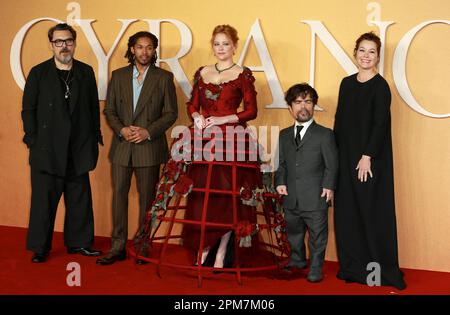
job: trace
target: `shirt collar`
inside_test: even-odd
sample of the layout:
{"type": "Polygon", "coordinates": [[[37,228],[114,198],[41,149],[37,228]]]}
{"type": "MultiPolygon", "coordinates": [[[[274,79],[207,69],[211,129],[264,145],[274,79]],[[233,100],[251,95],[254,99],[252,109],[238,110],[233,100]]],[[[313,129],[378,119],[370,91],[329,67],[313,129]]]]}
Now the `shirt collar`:
{"type": "Polygon", "coordinates": [[[296,129],[296,126],[303,126],[304,128],[305,129],[306,129],[311,125],[314,120],[312,117],[309,121],[303,123],[299,123],[296,119],[295,122],[295,128],[293,129],[296,129]]]}
{"type": "MultiPolygon", "coordinates": [[[[139,75],[139,72],[135,64],[133,67],[133,78],[137,79],[139,75]]],[[[146,70],[144,72],[143,76],[143,80],[145,80],[146,75],[150,67],[151,66],[147,66],[146,70]]]]}

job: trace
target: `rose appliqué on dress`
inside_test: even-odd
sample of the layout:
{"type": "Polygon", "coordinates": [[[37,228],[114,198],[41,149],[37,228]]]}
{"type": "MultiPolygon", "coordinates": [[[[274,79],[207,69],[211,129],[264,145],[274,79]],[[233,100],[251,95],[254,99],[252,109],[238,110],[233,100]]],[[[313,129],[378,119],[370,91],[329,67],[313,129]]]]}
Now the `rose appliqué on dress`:
{"type": "Polygon", "coordinates": [[[217,101],[219,97],[222,90],[222,88],[220,85],[219,88],[217,92],[215,93],[208,88],[205,90],[205,94],[206,98],[215,101],[217,101]]]}

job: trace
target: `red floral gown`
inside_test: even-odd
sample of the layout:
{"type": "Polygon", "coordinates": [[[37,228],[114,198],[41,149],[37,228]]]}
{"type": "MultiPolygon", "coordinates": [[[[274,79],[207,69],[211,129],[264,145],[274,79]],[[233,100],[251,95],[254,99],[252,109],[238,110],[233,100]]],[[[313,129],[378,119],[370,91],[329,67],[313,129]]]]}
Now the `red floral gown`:
{"type": "MultiPolygon", "coordinates": [[[[190,116],[195,112],[199,112],[206,118],[210,116],[224,116],[236,114],[239,119],[238,123],[228,125],[241,125],[246,128],[246,122],[257,117],[256,91],[254,85],[255,80],[250,69],[244,68],[243,72],[235,79],[218,85],[204,82],[200,74],[201,68],[195,73],[193,91],[187,109],[190,116]],[[237,112],[242,100],[245,109],[237,112]]],[[[206,222],[233,223],[232,200],[230,195],[218,194],[210,194],[208,199],[206,222]]],[[[232,190],[232,173],[231,166],[219,165],[213,165],[209,189],[232,190]]],[[[246,187],[253,189],[262,187],[262,181],[258,168],[237,168],[236,177],[237,188],[246,187]]],[[[201,221],[204,199],[204,192],[198,192],[192,191],[188,197],[185,219],[201,221]]],[[[199,248],[201,234],[199,225],[185,225],[183,232],[183,244],[195,250],[199,248]]],[[[194,188],[207,188],[207,165],[195,164],[191,166],[189,177],[194,181],[194,188]]],[[[226,233],[228,229],[208,227],[205,231],[204,248],[216,245],[219,239],[226,233]]],[[[238,199],[238,209],[237,214],[239,222],[245,222],[256,223],[255,207],[244,205],[238,199]]],[[[249,150],[248,143],[246,141],[246,149],[249,150]]],[[[221,129],[227,129],[222,124],[221,129]]],[[[226,151],[225,142],[223,147],[226,151]]],[[[248,160],[248,154],[245,159],[248,160]]]]}
{"type": "MultiPolygon", "coordinates": [[[[233,232],[227,247],[227,252],[233,252],[232,258],[224,260],[224,267],[252,268],[261,265],[273,265],[276,258],[273,251],[264,246],[268,244],[272,248],[278,249],[278,258],[280,252],[288,255],[289,249],[285,233],[273,232],[277,225],[283,230],[284,225],[281,213],[276,213],[274,203],[270,202],[258,210],[254,203],[246,202],[251,196],[255,197],[255,191],[262,191],[264,184],[259,162],[257,158],[257,141],[246,132],[243,137],[234,135],[231,137],[224,131],[228,128],[241,126],[242,130],[247,126],[246,122],[255,118],[257,114],[256,90],[254,84],[255,79],[250,69],[245,68],[236,79],[219,84],[205,83],[200,75],[201,67],[195,74],[191,98],[187,104],[187,110],[190,117],[195,112],[201,113],[203,117],[237,115],[239,122],[213,127],[224,132],[221,136],[213,133],[211,137],[202,139],[201,151],[204,144],[214,138],[218,141],[224,139],[222,146],[223,152],[222,158],[199,162],[195,159],[185,167],[182,176],[177,177],[173,185],[181,194],[186,193],[186,188],[190,183],[192,187],[187,195],[187,203],[185,208],[183,228],[180,236],[184,247],[190,250],[192,262],[198,261],[199,250],[210,248],[210,254],[216,252],[222,236],[229,231],[233,232]],[[231,153],[226,144],[230,141],[234,143],[231,154],[234,161],[224,158],[231,153]],[[264,229],[268,236],[262,243],[260,235],[264,229]],[[243,110],[237,112],[242,102],[243,110]],[[245,143],[244,149],[238,142],[245,143]],[[241,243],[245,237],[247,242],[241,243]]],[[[160,204],[165,208],[167,203],[164,198],[171,189],[160,181],[157,196],[153,206],[160,204]]],[[[173,178],[180,168],[172,156],[167,165],[162,178],[173,178]]],[[[214,266],[214,257],[207,256],[204,266],[214,266]]],[[[193,157],[197,154],[193,138],[191,144],[193,157]]],[[[199,131],[191,126],[190,131],[191,135],[199,131]]],[[[180,139],[176,139],[172,145],[176,145],[180,139]]],[[[148,213],[147,226],[151,217],[148,213]]],[[[215,148],[215,154],[220,149],[215,148]]]]}

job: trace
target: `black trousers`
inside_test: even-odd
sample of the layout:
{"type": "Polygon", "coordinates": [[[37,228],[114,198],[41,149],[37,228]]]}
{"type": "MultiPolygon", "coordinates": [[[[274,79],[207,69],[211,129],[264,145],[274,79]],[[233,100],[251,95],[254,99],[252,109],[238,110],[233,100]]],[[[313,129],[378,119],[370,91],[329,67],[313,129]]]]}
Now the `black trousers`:
{"type": "Polygon", "coordinates": [[[91,190],[88,172],[80,175],[75,175],[72,162],[69,161],[67,173],[65,177],[53,175],[31,168],[31,177],[32,193],[28,235],[27,240],[27,249],[36,252],[41,253],[50,251],[52,247],[52,239],[57,207],[62,194],[64,194],[64,199],[66,212],[64,222],[64,242],[66,247],[91,247],[94,239],[94,225],[91,190]]]}
{"type": "Polygon", "coordinates": [[[285,216],[287,237],[291,247],[291,255],[289,265],[300,267],[306,266],[306,257],[305,236],[307,229],[309,232],[309,244],[310,268],[322,268],[324,260],[328,237],[328,210],[306,211],[301,211],[298,209],[286,209],[285,216]]]}

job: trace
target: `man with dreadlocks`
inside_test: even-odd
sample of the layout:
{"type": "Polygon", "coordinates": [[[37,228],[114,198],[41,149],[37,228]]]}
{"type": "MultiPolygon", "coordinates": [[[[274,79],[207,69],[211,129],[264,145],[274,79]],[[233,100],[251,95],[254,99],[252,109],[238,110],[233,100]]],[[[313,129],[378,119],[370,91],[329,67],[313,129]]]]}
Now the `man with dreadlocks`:
{"type": "MultiPolygon", "coordinates": [[[[132,174],[135,173],[139,198],[139,225],[144,221],[147,206],[153,202],[156,183],[159,177],[160,164],[165,163],[168,158],[168,148],[165,132],[176,120],[178,115],[177,102],[172,73],[156,67],[158,39],[153,33],[141,31],[131,36],[128,42],[128,49],[125,55],[130,64],[113,72],[108,88],[107,98],[104,113],[108,123],[114,132],[109,158],[112,164],[113,199],[112,206],[113,227],[111,249],[107,255],[97,260],[98,265],[110,265],[117,261],[126,260],[126,243],[128,236],[128,195],[130,187],[132,174]]],[[[145,263],[139,259],[136,263],[145,263]]]]}

